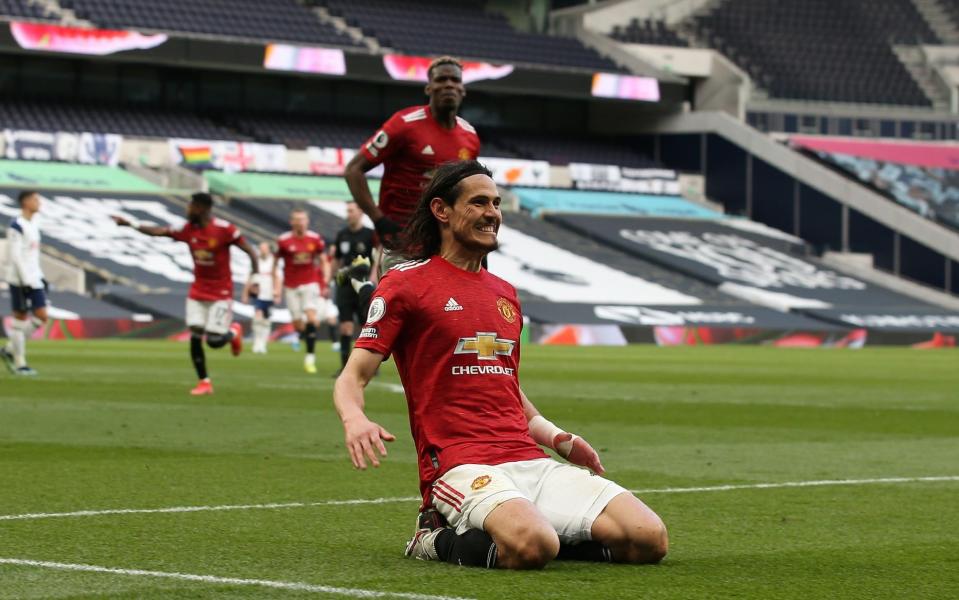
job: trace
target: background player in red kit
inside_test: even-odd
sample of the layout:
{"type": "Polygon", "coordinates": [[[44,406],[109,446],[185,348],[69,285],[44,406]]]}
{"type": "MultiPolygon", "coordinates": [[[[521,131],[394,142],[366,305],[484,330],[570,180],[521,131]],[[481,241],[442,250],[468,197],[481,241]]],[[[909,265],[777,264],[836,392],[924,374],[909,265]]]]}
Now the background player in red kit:
{"type": "MultiPolygon", "coordinates": [[[[382,243],[388,247],[395,236],[406,224],[435,168],[446,162],[478,158],[480,150],[480,140],[474,128],[457,114],[466,92],[462,79],[462,64],[453,57],[440,57],[433,61],[428,70],[428,82],[424,90],[430,101],[427,105],[406,108],[396,112],[364,145],[345,168],[345,178],[356,203],[373,221],[382,243]],[[379,205],[374,203],[365,173],[381,163],[385,169],[379,193],[379,205]]],[[[381,271],[395,264],[396,260],[381,261],[381,271]]]]}
{"type": "Polygon", "coordinates": [[[518,378],[522,316],[514,287],[482,268],[482,258],[497,247],[497,232],[502,220],[497,189],[487,169],[473,160],[440,166],[407,226],[403,253],[415,260],[393,267],[381,281],[356,347],[334,389],[334,402],[344,426],[346,442],[354,466],[364,469],[368,460],[378,467],[377,453],[386,456],[384,443],[395,437],[365,416],[363,391],[381,361],[393,354],[406,393],[412,434],[416,446],[424,509],[406,555],[464,565],[512,568],[541,568],[555,558],[636,563],[656,563],[667,553],[668,537],[661,519],[641,501],[618,484],[598,476],[604,472],[597,453],[584,439],[562,430],[543,418],[521,390],[518,378]],[[572,463],[589,468],[594,473],[548,458],[539,445],[550,447],[572,463]],[[444,524],[429,507],[435,508],[449,525],[444,524]]]}
{"type": "MultiPolygon", "coordinates": [[[[259,269],[256,253],[234,225],[212,215],[213,199],[208,193],[195,193],[187,208],[187,223],[179,228],[142,225],[135,226],[139,232],[152,236],[169,237],[189,245],[194,264],[194,281],[190,289],[186,303],[186,322],[191,331],[190,352],[200,382],[190,393],[194,395],[213,394],[213,387],[207,372],[203,344],[205,334],[207,346],[216,349],[230,343],[233,356],[239,355],[242,348],[242,327],[232,320],[233,283],[230,265],[230,247],[235,244],[250,257],[253,273],[259,269]]],[[[135,227],[130,222],[121,217],[112,217],[118,225],[135,227]]]]}
{"type": "MultiPolygon", "coordinates": [[[[287,305],[296,331],[302,335],[306,348],[304,368],[308,374],[316,373],[315,358],[315,346],[319,324],[326,312],[326,301],[321,283],[329,280],[329,267],[324,254],[325,242],[319,234],[309,230],[309,216],[304,209],[294,209],[290,214],[291,230],[278,237],[274,270],[278,269],[281,259],[283,264],[283,285],[287,305]]],[[[280,292],[278,288],[275,292],[275,302],[280,302],[280,292]]]]}

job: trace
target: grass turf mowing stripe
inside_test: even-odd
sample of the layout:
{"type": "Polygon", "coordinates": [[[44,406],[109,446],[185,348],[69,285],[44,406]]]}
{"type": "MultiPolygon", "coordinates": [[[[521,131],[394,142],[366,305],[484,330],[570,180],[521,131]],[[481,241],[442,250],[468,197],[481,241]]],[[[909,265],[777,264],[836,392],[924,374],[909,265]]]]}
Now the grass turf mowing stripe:
{"type": "Polygon", "coordinates": [[[266,509],[278,509],[350,505],[376,504],[421,501],[421,497],[414,497],[393,497],[366,499],[329,500],[325,501],[229,505],[189,506],[170,507],[149,509],[119,509],[87,510],[53,513],[32,513],[13,515],[0,515],[0,521],[28,520],[108,515],[206,512],[266,509]]]}
{"type": "MultiPolygon", "coordinates": [[[[49,513],[31,513],[8,515],[0,515],[0,521],[30,520],[110,515],[177,513],[299,508],[409,502],[420,501],[420,497],[388,497],[369,499],[330,500],[324,501],[230,505],[187,506],[146,509],[112,509],[49,513]]],[[[898,477],[855,479],[843,479],[720,485],[695,487],[657,488],[629,490],[635,494],[659,494],[692,493],[744,490],[778,489],[832,486],[851,486],[862,485],[949,482],[959,482],[959,476],[922,476],[920,477],[898,477]]]]}
{"type": "Polygon", "coordinates": [[[297,591],[333,594],[359,598],[404,598],[410,600],[472,600],[467,598],[400,592],[379,591],[355,588],[347,588],[304,583],[227,577],[135,569],[114,568],[92,565],[10,558],[0,558],[0,564],[58,570],[170,579],[221,585],[252,586],[297,591]]]}
{"type": "Polygon", "coordinates": [[[719,485],[715,486],[647,489],[629,490],[635,494],[715,492],[719,491],[796,488],[828,486],[842,486],[882,484],[924,483],[933,482],[952,482],[959,481],[959,476],[928,476],[924,477],[899,477],[856,479],[816,480],[772,483],[738,484],[719,485]]]}

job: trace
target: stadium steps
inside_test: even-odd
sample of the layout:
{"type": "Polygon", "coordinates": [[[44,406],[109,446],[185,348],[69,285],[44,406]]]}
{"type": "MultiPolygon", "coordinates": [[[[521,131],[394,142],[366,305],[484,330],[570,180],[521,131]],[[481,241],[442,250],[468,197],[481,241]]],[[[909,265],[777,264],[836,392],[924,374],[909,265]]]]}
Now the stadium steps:
{"type": "Polygon", "coordinates": [[[940,0],[911,0],[916,9],[936,35],[946,44],[959,45],[959,30],[950,18],[949,13],[942,5],[940,0]]]}
{"type": "Polygon", "coordinates": [[[64,8],[60,5],[59,0],[28,0],[30,4],[34,5],[42,10],[51,17],[58,19],[61,25],[83,27],[94,27],[93,23],[77,17],[73,10],[64,8]]]}
{"type": "Polygon", "coordinates": [[[941,80],[927,63],[921,48],[917,46],[895,45],[891,48],[909,74],[919,87],[932,103],[935,110],[939,111],[948,112],[950,108],[950,93],[941,80]]]}
{"type": "MultiPolygon", "coordinates": [[[[705,304],[716,305],[741,305],[742,301],[719,291],[716,287],[625,253],[593,240],[581,234],[552,221],[536,219],[521,212],[504,214],[504,223],[510,227],[575,254],[648,281],[701,299],[705,304]]],[[[637,297],[637,304],[642,301],[637,297]]]]}
{"type": "Polygon", "coordinates": [[[366,35],[359,28],[350,26],[343,18],[332,15],[326,7],[317,5],[313,6],[306,4],[301,1],[300,3],[314,14],[320,22],[331,27],[340,32],[348,36],[356,42],[365,46],[372,52],[376,53],[383,52],[392,52],[392,49],[382,46],[377,39],[366,35]]]}

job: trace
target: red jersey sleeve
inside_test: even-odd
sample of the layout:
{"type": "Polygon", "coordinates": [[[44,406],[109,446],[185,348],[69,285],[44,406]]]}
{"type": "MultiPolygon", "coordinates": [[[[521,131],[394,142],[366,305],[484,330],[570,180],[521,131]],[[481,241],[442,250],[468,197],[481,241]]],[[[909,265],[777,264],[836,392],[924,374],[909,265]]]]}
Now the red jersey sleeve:
{"type": "Polygon", "coordinates": [[[407,287],[402,284],[402,278],[394,276],[384,276],[376,290],[374,298],[371,300],[366,322],[362,329],[355,346],[382,354],[385,358],[389,357],[401,333],[408,314],[413,302],[407,287]]]}
{"type": "Polygon", "coordinates": [[[242,234],[238,228],[235,225],[231,224],[226,228],[224,235],[228,243],[235,244],[240,244],[244,239],[242,234]]]}
{"type": "Polygon", "coordinates": [[[375,166],[381,164],[401,149],[404,143],[403,139],[406,129],[405,124],[400,113],[396,113],[388,120],[382,126],[367,142],[362,145],[360,151],[369,162],[375,166]]]}
{"type": "Polygon", "coordinates": [[[173,239],[177,241],[184,242],[189,241],[189,235],[186,231],[187,224],[184,224],[180,226],[169,227],[167,230],[166,235],[173,239]]]}

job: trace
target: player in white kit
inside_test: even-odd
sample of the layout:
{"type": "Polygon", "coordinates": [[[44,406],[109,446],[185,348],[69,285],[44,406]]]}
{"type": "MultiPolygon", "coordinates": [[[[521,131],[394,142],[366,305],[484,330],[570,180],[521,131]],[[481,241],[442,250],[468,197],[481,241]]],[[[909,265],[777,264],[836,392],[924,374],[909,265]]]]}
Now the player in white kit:
{"type": "Polygon", "coordinates": [[[252,273],[243,290],[241,298],[243,303],[248,303],[252,297],[255,311],[252,325],[253,339],[252,352],[258,354],[267,354],[267,345],[271,329],[271,312],[274,302],[274,290],[279,289],[280,279],[278,272],[274,272],[274,264],[275,260],[272,248],[269,243],[263,242],[258,245],[259,263],[259,269],[257,273],[252,273]]]}
{"type": "Polygon", "coordinates": [[[39,194],[33,191],[23,191],[17,196],[22,213],[12,220],[7,230],[8,258],[6,277],[10,290],[13,317],[8,335],[8,343],[0,351],[0,357],[12,373],[22,376],[30,376],[38,374],[26,364],[26,341],[36,329],[43,326],[47,320],[46,282],[40,266],[40,252],[41,234],[33,218],[40,210],[41,202],[39,194]]]}

